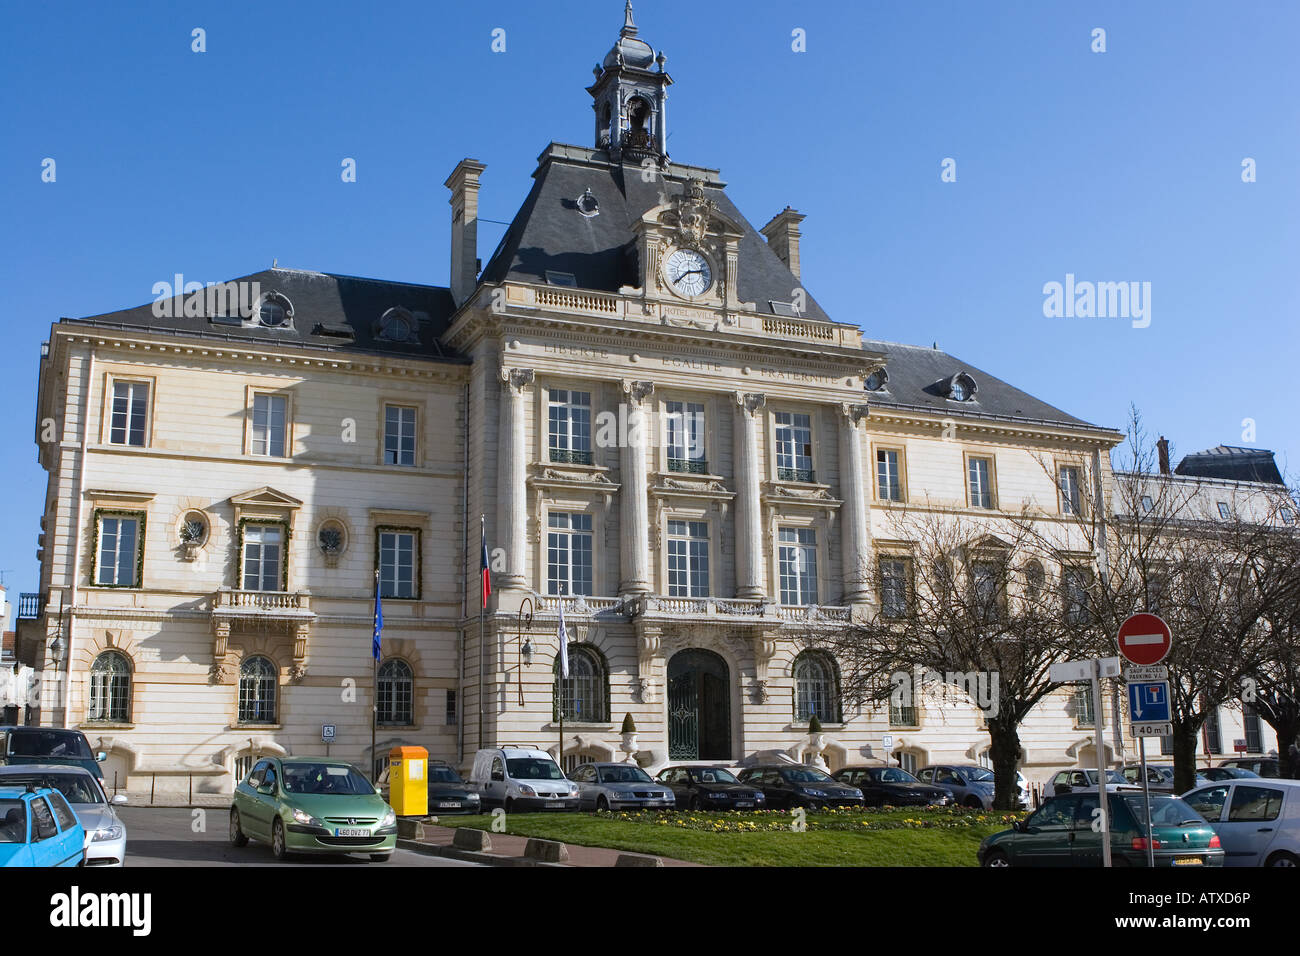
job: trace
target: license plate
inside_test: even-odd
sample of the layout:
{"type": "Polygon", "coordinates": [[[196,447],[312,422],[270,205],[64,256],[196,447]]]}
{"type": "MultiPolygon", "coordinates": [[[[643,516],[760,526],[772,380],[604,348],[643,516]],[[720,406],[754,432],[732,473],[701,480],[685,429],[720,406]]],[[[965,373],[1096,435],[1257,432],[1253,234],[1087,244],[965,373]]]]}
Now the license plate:
{"type": "Polygon", "coordinates": [[[1203,865],[1203,860],[1199,857],[1175,857],[1172,862],[1174,866],[1196,866],[1203,865]]]}
{"type": "Polygon", "coordinates": [[[545,804],[546,808],[556,809],[560,809],[565,806],[564,802],[560,801],[552,801],[545,804]]]}
{"type": "Polygon", "coordinates": [[[753,801],[737,801],[734,805],[738,808],[748,808],[753,806],[753,801]]]}
{"type": "Polygon", "coordinates": [[[443,801],[436,804],[440,808],[459,808],[463,805],[457,801],[443,801]]]}
{"type": "Polygon", "coordinates": [[[361,828],[337,828],[335,835],[338,837],[368,837],[371,835],[369,830],[361,828]]]}

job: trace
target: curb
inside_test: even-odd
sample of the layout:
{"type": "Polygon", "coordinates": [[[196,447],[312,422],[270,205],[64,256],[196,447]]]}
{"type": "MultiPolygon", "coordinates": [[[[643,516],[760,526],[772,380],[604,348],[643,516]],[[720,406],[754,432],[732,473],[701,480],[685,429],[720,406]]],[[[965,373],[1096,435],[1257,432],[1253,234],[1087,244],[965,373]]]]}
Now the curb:
{"type": "Polygon", "coordinates": [[[510,857],[476,851],[463,850],[455,847],[438,845],[412,839],[399,838],[396,843],[399,848],[430,855],[499,867],[562,867],[566,864],[550,863],[522,857],[510,857]]]}

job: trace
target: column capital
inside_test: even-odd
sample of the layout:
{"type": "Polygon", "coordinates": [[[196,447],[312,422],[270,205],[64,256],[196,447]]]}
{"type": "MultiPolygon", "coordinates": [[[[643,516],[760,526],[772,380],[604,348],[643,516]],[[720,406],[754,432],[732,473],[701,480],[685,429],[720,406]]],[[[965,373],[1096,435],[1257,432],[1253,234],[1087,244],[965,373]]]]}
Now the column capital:
{"type": "Polygon", "coordinates": [[[766,396],[762,393],[747,393],[738,391],[734,395],[737,405],[743,413],[749,416],[753,415],[766,404],[766,396]]]}
{"type": "Polygon", "coordinates": [[[654,382],[641,380],[621,379],[622,390],[632,405],[639,405],[654,393],[655,387],[654,382]]]}
{"type": "Polygon", "coordinates": [[[841,413],[851,427],[856,427],[869,416],[869,407],[866,403],[861,404],[851,403],[840,403],[840,410],[841,413]]]}
{"type": "Polygon", "coordinates": [[[501,382],[514,391],[519,392],[526,386],[534,384],[535,378],[535,371],[530,368],[509,368],[504,366],[499,369],[499,375],[501,382]]]}

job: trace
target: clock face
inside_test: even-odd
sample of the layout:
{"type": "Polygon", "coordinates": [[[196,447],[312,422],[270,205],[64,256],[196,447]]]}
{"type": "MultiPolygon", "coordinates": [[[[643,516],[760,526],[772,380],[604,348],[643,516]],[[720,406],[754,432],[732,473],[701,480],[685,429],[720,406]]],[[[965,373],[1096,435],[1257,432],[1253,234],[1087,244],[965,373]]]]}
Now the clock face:
{"type": "Polygon", "coordinates": [[[703,294],[711,285],[711,270],[707,259],[696,250],[680,249],[671,254],[666,262],[666,274],[673,288],[680,294],[686,296],[697,296],[703,294]]]}

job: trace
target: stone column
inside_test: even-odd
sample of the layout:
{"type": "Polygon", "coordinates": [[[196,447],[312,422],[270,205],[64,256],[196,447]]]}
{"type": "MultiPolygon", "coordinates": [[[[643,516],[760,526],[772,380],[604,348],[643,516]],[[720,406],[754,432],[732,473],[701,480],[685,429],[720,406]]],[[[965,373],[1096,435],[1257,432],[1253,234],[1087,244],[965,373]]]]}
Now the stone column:
{"type": "Polygon", "coordinates": [[[867,489],[864,478],[861,425],[868,415],[867,404],[841,404],[842,421],[840,431],[840,488],[842,500],[841,533],[845,604],[861,604],[870,601],[871,587],[869,548],[870,535],[867,508],[867,489]]]}
{"type": "Polygon", "coordinates": [[[623,380],[622,387],[627,407],[627,433],[620,454],[621,488],[620,566],[621,572],[620,595],[648,593],[650,589],[648,565],[649,547],[647,447],[654,441],[648,399],[654,393],[654,383],[643,381],[623,380]]]}
{"type": "Polygon", "coordinates": [[[736,392],[737,405],[735,450],[736,498],[736,528],[735,553],[737,580],[737,597],[744,599],[762,599],[765,595],[761,519],[760,485],[762,473],[758,450],[759,411],[765,406],[765,394],[736,392]]]}
{"type": "Polygon", "coordinates": [[[498,443],[498,498],[497,537],[506,555],[506,570],[499,580],[499,587],[506,589],[523,589],[527,587],[526,558],[527,497],[526,493],[527,459],[526,437],[527,407],[524,389],[534,382],[535,370],[501,368],[500,378],[504,386],[501,397],[498,443]]]}

